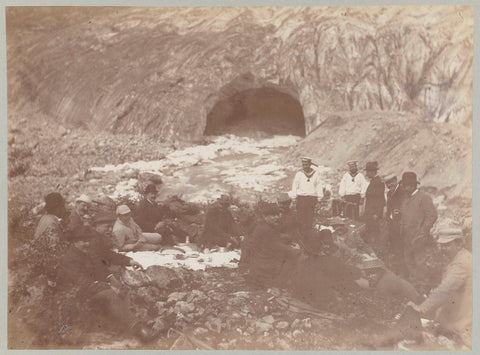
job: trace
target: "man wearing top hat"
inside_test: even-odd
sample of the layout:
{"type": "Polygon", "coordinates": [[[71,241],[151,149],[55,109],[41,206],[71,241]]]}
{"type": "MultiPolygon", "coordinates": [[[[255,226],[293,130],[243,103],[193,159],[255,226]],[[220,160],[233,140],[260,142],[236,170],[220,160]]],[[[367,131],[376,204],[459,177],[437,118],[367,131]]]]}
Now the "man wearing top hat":
{"type": "Polygon", "coordinates": [[[346,202],[354,204],[355,208],[353,215],[354,219],[358,219],[359,215],[359,207],[363,202],[368,184],[363,174],[358,171],[357,161],[352,160],[347,163],[349,171],[344,174],[340,183],[339,188],[339,194],[342,199],[346,202]]]}
{"type": "Polygon", "coordinates": [[[323,185],[319,173],[312,166],[312,159],[308,157],[302,157],[302,170],[297,172],[294,178],[291,191],[292,197],[292,201],[296,206],[297,217],[299,228],[303,234],[307,233],[311,230],[313,222],[315,209],[317,202],[320,202],[323,198],[323,185]]]}
{"type": "Polygon", "coordinates": [[[367,163],[365,168],[367,177],[371,180],[365,193],[365,209],[364,216],[366,224],[366,228],[367,240],[371,242],[377,242],[380,235],[380,221],[383,217],[383,212],[385,204],[385,196],[384,194],[385,186],[382,180],[378,175],[378,163],[375,161],[367,163]]]}
{"type": "Polygon", "coordinates": [[[425,267],[428,257],[429,251],[433,246],[433,239],[431,238],[430,231],[437,218],[437,212],[433,204],[431,197],[418,189],[417,175],[413,172],[404,172],[400,183],[404,191],[405,195],[400,211],[401,218],[400,223],[400,231],[404,246],[404,259],[410,279],[415,278],[421,284],[428,284],[428,273],[425,267]]]}
{"type": "Polygon", "coordinates": [[[430,293],[426,299],[419,305],[412,302],[407,304],[423,315],[434,319],[440,323],[440,332],[444,332],[447,335],[452,335],[469,348],[472,346],[472,255],[464,246],[464,236],[461,229],[449,227],[438,230],[437,244],[443,255],[449,263],[444,270],[441,283],[434,289],[430,293]]]}

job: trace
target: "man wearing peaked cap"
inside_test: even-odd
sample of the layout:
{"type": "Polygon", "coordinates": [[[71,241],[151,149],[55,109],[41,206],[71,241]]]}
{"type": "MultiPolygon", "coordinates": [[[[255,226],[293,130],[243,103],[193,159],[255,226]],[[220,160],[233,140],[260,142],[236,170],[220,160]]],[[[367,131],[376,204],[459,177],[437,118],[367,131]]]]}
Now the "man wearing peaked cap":
{"type": "Polygon", "coordinates": [[[441,282],[436,288],[432,290],[427,298],[419,305],[410,302],[409,305],[426,317],[432,318],[439,322],[442,330],[456,334],[467,347],[471,348],[472,344],[472,256],[470,252],[464,248],[464,237],[460,228],[444,228],[438,231],[436,241],[444,256],[450,263],[445,267],[441,282]]]}
{"type": "Polygon", "coordinates": [[[428,288],[429,282],[429,274],[426,268],[426,261],[429,256],[434,245],[433,240],[430,234],[430,230],[437,219],[437,212],[435,208],[431,197],[418,189],[418,181],[415,172],[404,172],[400,183],[405,194],[404,201],[400,210],[401,219],[400,224],[401,235],[404,245],[404,259],[410,281],[415,282],[421,287],[428,288]]]}
{"type": "Polygon", "coordinates": [[[349,171],[344,174],[340,182],[339,189],[339,196],[346,202],[353,204],[354,209],[353,216],[345,216],[348,217],[352,217],[355,219],[359,219],[359,207],[363,202],[368,184],[363,174],[358,171],[357,161],[353,160],[347,162],[348,167],[349,171]]]}
{"type": "Polygon", "coordinates": [[[312,228],[314,216],[315,208],[318,202],[322,200],[324,196],[323,191],[324,185],[317,170],[312,167],[312,159],[309,157],[304,157],[301,159],[302,163],[302,170],[297,172],[293,180],[291,193],[292,197],[292,200],[296,206],[297,218],[300,229],[304,235],[309,232],[312,228]]]}

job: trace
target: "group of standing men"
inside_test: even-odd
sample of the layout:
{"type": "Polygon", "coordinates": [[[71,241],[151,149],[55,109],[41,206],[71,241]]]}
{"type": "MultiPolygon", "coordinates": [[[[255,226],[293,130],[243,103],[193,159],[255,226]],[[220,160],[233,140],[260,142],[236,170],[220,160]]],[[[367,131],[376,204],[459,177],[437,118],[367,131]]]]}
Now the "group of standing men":
{"type": "MultiPolygon", "coordinates": [[[[354,220],[363,220],[365,227],[364,239],[368,243],[374,245],[380,242],[382,235],[387,235],[388,250],[396,271],[406,276],[418,274],[428,255],[428,250],[433,244],[433,240],[430,235],[430,231],[437,218],[437,213],[430,196],[418,189],[418,181],[415,172],[404,172],[399,183],[395,175],[390,175],[383,180],[378,174],[379,167],[377,161],[367,162],[365,168],[365,176],[360,172],[356,161],[348,161],[349,170],[343,176],[340,182],[338,192],[340,199],[332,200],[332,211],[334,215],[349,217],[354,220]],[[381,229],[386,220],[387,231],[381,229]],[[389,191],[385,195],[385,185],[389,191]],[[363,208],[363,214],[359,213],[363,208]]],[[[306,157],[302,159],[302,170],[296,173],[292,186],[292,197],[296,204],[297,217],[300,228],[307,231],[312,228],[316,203],[329,197],[325,192],[325,187],[318,171],[313,167],[311,158],[306,157]]]]}
{"type": "MultiPolygon", "coordinates": [[[[387,236],[389,263],[394,272],[403,276],[423,294],[430,294],[420,300],[412,301],[407,304],[420,314],[430,316],[439,321],[441,326],[454,334],[467,346],[471,346],[471,284],[472,276],[471,267],[472,263],[471,254],[464,246],[464,233],[460,228],[448,227],[438,229],[435,240],[430,232],[438,217],[436,209],[430,196],[418,188],[419,182],[414,172],[404,172],[400,181],[392,174],[382,179],[378,174],[378,162],[367,162],[365,169],[367,180],[359,170],[356,161],[348,161],[349,171],[345,173],[339,185],[339,194],[341,199],[332,201],[332,213],[364,222],[366,227],[363,239],[371,245],[379,242],[383,234],[387,236]],[[435,248],[439,249],[444,259],[444,270],[440,283],[432,286],[432,266],[430,262],[435,248]],[[362,206],[364,210],[363,215],[359,214],[362,206]],[[388,190],[385,195],[385,186],[388,190]]],[[[297,220],[302,230],[311,230],[316,202],[326,198],[323,192],[325,191],[319,172],[313,168],[311,158],[306,157],[301,159],[303,170],[296,173],[292,187],[292,196],[296,203],[297,220]]]]}

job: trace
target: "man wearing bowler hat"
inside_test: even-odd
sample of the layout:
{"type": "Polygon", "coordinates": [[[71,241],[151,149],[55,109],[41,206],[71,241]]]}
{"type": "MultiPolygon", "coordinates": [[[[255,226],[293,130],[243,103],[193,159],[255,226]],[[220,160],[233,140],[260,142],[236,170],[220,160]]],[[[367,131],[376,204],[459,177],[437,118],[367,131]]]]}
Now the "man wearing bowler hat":
{"type": "Polygon", "coordinates": [[[312,166],[312,159],[308,157],[304,157],[301,159],[302,163],[302,170],[297,172],[294,178],[291,191],[292,201],[296,206],[297,218],[300,231],[305,235],[311,230],[313,222],[315,209],[317,202],[320,202],[324,198],[323,187],[324,187],[319,174],[312,166]]]}
{"type": "Polygon", "coordinates": [[[368,242],[378,243],[380,234],[380,220],[383,219],[383,211],[385,204],[385,196],[384,194],[385,186],[382,180],[378,175],[378,163],[375,161],[371,162],[367,162],[365,170],[367,177],[371,180],[365,194],[365,209],[364,216],[366,224],[366,238],[368,242]]]}
{"type": "Polygon", "coordinates": [[[418,189],[418,181],[415,172],[404,172],[400,182],[405,194],[405,199],[400,210],[401,219],[400,224],[400,231],[404,246],[404,258],[410,280],[416,279],[420,287],[428,284],[428,273],[425,267],[429,252],[433,245],[433,240],[430,234],[430,230],[437,219],[437,212],[433,204],[432,198],[418,189]]]}

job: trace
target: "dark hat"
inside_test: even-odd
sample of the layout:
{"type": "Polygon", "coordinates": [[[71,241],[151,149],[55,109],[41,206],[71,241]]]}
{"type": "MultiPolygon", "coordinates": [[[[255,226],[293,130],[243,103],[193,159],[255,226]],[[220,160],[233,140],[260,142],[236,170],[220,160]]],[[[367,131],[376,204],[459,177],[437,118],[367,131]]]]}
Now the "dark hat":
{"type": "Polygon", "coordinates": [[[155,184],[148,184],[145,189],[145,194],[152,193],[156,194],[158,192],[155,184]]]}
{"type": "Polygon", "coordinates": [[[225,194],[222,194],[218,199],[219,202],[222,203],[231,203],[231,199],[229,195],[225,194]]]}
{"type": "Polygon", "coordinates": [[[420,184],[420,183],[417,179],[417,175],[413,172],[404,172],[402,176],[402,180],[399,182],[402,184],[420,184]]]}
{"type": "Polygon", "coordinates": [[[397,181],[397,176],[394,174],[389,174],[384,177],[384,182],[387,183],[391,182],[392,181],[397,181]]]}
{"type": "Polygon", "coordinates": [[[377,171],[378,169],[378,163],[375,161],[371,161],[373,162],[367,162],[366,165],[365,170],[370,171],[377,171]]]}
{"type": "Polygon", "coordinates": [[[291,196],[290,198],[289,194],[284,192],[285,193],[282,193],[278,194],[277,199],[276,197],[277,203],[283,203],[290,202],[291,200],[291,196]]]}
{"type": "Polygon", "coordinates": [[[281,209],[279,207],[276,203],[267,202],[263,202],[260,206],[260,209],[261,213],[265,216],[272,215],[276,215],[281,213],[281,209]]]}
{"type": "Polygon", "coordinates": [[[99,212],[92,221],[93,225],[106,224],[112,224],[115,222],[116,218],[116,217],[113,213],[105,212],[99,212]]]}
{"type": "Polygon", "coordinates": [[[56,192],[52,192],[45,196],[45,204],[46,202],[45,208],[47,211],[51,211],[53,209],[58,206],[64,205],[65,201],[61,194],[56,192]]]}

